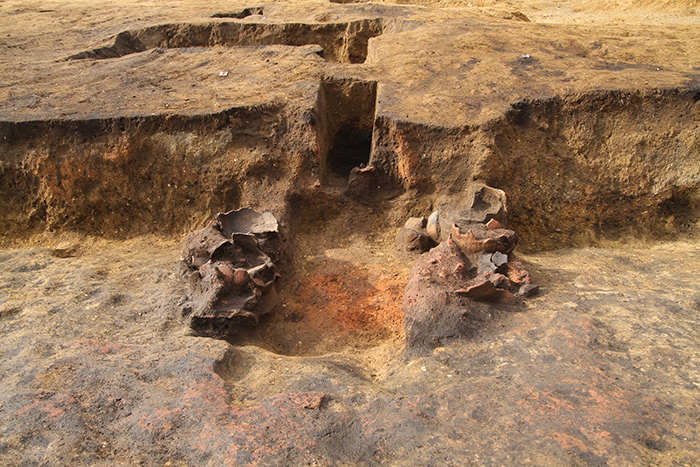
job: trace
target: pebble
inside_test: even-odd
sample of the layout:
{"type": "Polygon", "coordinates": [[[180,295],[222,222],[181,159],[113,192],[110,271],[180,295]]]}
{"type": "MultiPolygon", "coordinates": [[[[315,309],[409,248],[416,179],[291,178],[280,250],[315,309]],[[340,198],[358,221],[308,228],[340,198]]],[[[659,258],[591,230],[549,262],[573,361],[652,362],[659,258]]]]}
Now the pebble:
{"type": "Polygon", "coordinates": [[[493,275],[489,277],[489,281],[499,288],[504,288],[502,289],[508,288],[511,284],[510,280],[505,276],[502,274],[493,274],[493,275]]]}
{"type": "Polygon", "coordinates": [[[429,236],[435,241],[439,241],[440,235],[440,227],[438,221],[438,211],[436,210],[428,217],[427,222],[426,229],[429,236]]]}
{"type": "Polygon", "coordinates": [[[518,292],[518,295],[525,297],[530,297],[535,295],[538,294],[539,290],[539,286],[534,284],[528,284],[530,283],[526,284],[523,284],[520,288],[518,292]]]}
{"type": "Polygon", "coordinates": [[[249,282],[250,278],[249,274],[246,269],[238,268],[233,273],[233,278],[232,285],[236,288],[242,288],[246,286],[249,282]]]}

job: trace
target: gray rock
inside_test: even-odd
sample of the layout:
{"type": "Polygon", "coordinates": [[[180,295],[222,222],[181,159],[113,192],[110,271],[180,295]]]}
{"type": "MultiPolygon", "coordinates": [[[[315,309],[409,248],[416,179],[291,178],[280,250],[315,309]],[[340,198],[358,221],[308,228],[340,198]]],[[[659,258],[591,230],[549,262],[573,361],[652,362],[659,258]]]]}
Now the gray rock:
{"type": "Polygon", "coordinates": [[[436,245],[432,238],[414,229],[408,228],[402,228],[397,235],[397,247],[403,251],[421,253],[429,251],[429,250],[436,245]]]}
{"type": "Polygon", "coordinates": [[[504,264],[508,261],[508,257],[506,254],[502,253],[498,251],[493,254],[491,260],[498,268],[504,264]]]}
{"type": "Polygon", "coordinates": [[[494,273],[498,267],[492,262],[492,254],[488,253],[483,253],[478,256],[477,261],[478,274],[490,273],[494,273]]]}
{"type": "Polygon", "coordinates": [[[523,297],[531,297],[538,294],[539,292],[539,286],[534,284],[526,283],[528,284],[523,284],[520,288],[517,294],[523,297]]]}

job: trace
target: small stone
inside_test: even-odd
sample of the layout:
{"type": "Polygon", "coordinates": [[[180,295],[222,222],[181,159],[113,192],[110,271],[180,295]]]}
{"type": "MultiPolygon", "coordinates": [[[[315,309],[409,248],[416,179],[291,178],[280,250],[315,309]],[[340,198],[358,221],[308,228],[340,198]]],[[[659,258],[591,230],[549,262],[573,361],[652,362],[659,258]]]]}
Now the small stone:
{"type": "Polygon", "coordinates": [[[375,191],[375,189],[380,189],[376,182],[378,175],[377,169],[371,166],[363,168],[356,167],[352,169],[349,176],[346,190],[349,195],[361,199],[365,199],[370,198],[375,191]]]}
{"type": "Polygon", "coordinates": [[[402,228],[397,235],[397,246],[404,251],[423,253],[430,250],[435,244],[431,238],[413,229],[407,228],[402,228]]]}
{"type": "Polygon", "coordinates": [[[523,297],[531,297],[539,293],[539,286],[537,285],[531,284],[527,283],[529,284],[523,284],[520,288],[517,294],[523,297]]]}
{"type": "Polygon", "coordinates": [[[241,268],[237,268],[233,273],[233,279],[232,284],[234,288],[240,289],[244,287],[250,282],[250,276],[246,269],[241,268]]]}
{"type": "Polygon", "coordinates": [[[420,231],[426,229],[427,223],[427,218],[423,217],[418,218],[414,217],[410,217],[405,223],[404,228],[408,229],[412,229],[423,233],[420,231]]]}
{"type": "Polygon", "coordinates": [[[438,211],[436,210],[428,217],[426,225],[426,229],[428,234],[431,238],[437,242],[441,241],[440,240],[440,234],[439,215],[438,211]]]}

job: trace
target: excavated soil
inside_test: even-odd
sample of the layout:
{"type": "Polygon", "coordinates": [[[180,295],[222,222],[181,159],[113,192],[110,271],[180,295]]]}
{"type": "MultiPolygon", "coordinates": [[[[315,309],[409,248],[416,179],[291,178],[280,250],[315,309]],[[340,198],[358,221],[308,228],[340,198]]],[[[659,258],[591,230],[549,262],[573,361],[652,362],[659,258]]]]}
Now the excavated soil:
{"type": "Polygon", "coordinates": [[[700,251],[697,237],[700,206],[700,21],[694,0],[596,2],[424,1],[411,4],[292,2],[261,4],[234,2],[83,1],[75,2],[2,0],[0,4],[0,374],[0,465],[690,465],[700,465],[700,251]],[[409,216],[426,216],[440,203],[460,195],[477,179],[508,195],[508,224],[521,238],[516,253],[542,291],[512,312],[494,311],[477,335],[449,340],[438,348],[405,348],[403,295],[415,257],[396,248],[396,234],[409,216]],[[280,257],[279,306],[257,326],[218,339],[195,335],[177,305],[187,286],[180,258],[184,236],[221,212],[244,207],[275,214],[286,248],[280,257]]]}

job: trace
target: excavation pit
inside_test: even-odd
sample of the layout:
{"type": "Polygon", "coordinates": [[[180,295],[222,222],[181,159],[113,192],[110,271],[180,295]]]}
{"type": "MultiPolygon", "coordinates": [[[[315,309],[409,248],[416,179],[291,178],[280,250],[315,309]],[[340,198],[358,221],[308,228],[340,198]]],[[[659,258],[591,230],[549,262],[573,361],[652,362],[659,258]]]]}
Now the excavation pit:
{"type": "MultiPolygon", "coordinates": [[[[121,32],[114,37],[112,43],[101,47],[71,55],[66,59],[71,60],[96,59],[112,59],[153,49],[184,48],[237,47],[258,47],[272,45],[280,45],[297,47],[306,46],[321,46],[320,55],[330,62],[353,64],[363,63],[366,58],[369,39],[382,34],[381,20],[366,19],[344,23],[288,23],[264,22],[231,22],[223,21],[206,24],[168,24],[152,26],[141,29],[121,32]]],[[[245,9],[240,12],[232,13],[233,18],[249,18],[254,15],[263,18],[261,9],[245,9]]],[[[215,14],[213,18],[232,18],[223,14],[215,14]]]]}
{"type": "Polygon", "coordinates": [[[696,175],[694,119],[681,119],[697,108],[696,91],[629,95],[622,105],[618,93],[551,102],[521,103],[486,133],[493,139],[492,154],[472,165],[453,159],[443,168],[436,161],[445,144],[462,145],[458,138],[474,138],[473,134],[438,137],[440,129],[400,122],[389,125],[376,117],[377,82],[348,79],[324,79],[312,107],[302,111],[273,107],[234,108],[220,115],[169,118],[161,117],[75,122],[5,122],[2,127],[4,152],[16,158],[5,161],[2,208],[10,222],[5,242],[14,242],[18,231],[69,230],[118,238],[140,233],[170,233],[204,223],[205,217],[253,202],[273,210],[286,226],[288,272],[280,286],[280,305],[258,325],[229,335],[224,322],[211,326],[193,322],[200,334],[227,338],[236,345],[253,344],[284,355],[314,355],[351,348],[367,348],[403,338],[401,298],[413,259],[395,250],[395,235],[410,211],[426,216],[446,199],[458,199],[463,181],[478,177],[504,190],[508,203],[508,223],[521,237],[521,250],[529,252],[608,242],[693,234],[698,214],[696,175]],[[351,169],[367,166],[387,177],[404,184],[404,193],[392,199],[364,197],[360,203],[342,192],[351,169]],[[651,123],[638,116],[646,108],[666,117],[651,123]],[[628,132],[616,134],[612,121],[628,121],[628,132]],[[408,172],[427,181],[411,188],[408,172]],[[283,153],[294,147],[298,154],[290,159],[283,153]],[[667,133],[667,122],[673,122],[674,133],[667,133]],[[294,179],[303,169],[309,178],[294,179]],[[609,169],[626,165],[626,173],[609,169]],[[592,107],[593,102],[603,102],[603,108],[592,107]]]}
{"type": "MultiPolygon", "coordinates": [[[[633,97],[631,103],[587,115],[578,111],[588,106],[588,97],[572,108],[568,102],[521,104],[493,131],[496,151],[475,168],[455,165],[449,173],[437,167],[428,176],[445,180],[424,193],[408,191],[394,200],[363,198],[361,204],[342,194],[348,174],[355,166],[398,167],[399,182],[408,160],[431,145],[444,143],[445,139],[430,139],[430,129],[403,123],[395,129],[375,125],[376,83],[356,80],[324,80],[313,111],[316,117],[297,121],[298,130],[269,139],[262,135],[279,126],[280,109],[240,109],[217,117],[58,123],[7,123],[3,125],[5,154],[16,154],[21,165],[5,164],[3,209],[18,229],[69,229],[115,237],[125,236],[125,232],[169,232],[201,223],[205,213],[241,207],[242,202],[260,197],[287,223],[288,267],[279,289],[280,305],[256,327],[192,320],[198,334],[225,338],[235,345],[253,344],[283,355],[312,355],[376,346],[403,339],[403,293],[413,259],[398,252],[393,241],[406,213],[422,208],[420,215],[430,214],[430,200],[454,199],[461,179],[477,176],[505,190],[509,207],[508,220],[522,239],[520,250],[529,251],[639,238],[629,233],[642,228],[645,237],[692,234],[698,214],[696,185],[677,186],[680,180],[692,180],[692,151],[698,136],[689,131],[695,120],[681,120],[680,115],[696,106],[695,93],[658,94],[633,97]],[[297,169],[277,153],[281,140],[301,134],[314,139],[320,150],[320,186],[298,192],[288,182],[297,169]],[[612,183],[619,173],[605,172],[615,159],[606,160],[603,148],[619,147],[629,169],[626,176],[638,173],[641,178],[612,183]],[[606,140],[581,141],[578,135],[605,135],[609,122],[630,119],[634,124],[619,142],[614,133],[606,140]],[[372,155],[373,136],[379,144],[396,137],[395,160],[382,160],[382,152],[372,155]],[[636,111],[650,107],[670,118],[643,124],[636,111]],[[195,167],[190,148],[205,148],[209,151],[206,171],[195,167]],[[637,196],[619,194],[625,190],[648,190],[669,179],[670,187],[637,196]],[[663,124],[672,120],[677,133],[670,152],[663,148],[671,142],[663,124]],[[572,140],[589,152],[569,156],[572,140]],[[637,140],[632,152],[625,153],[630,138],[637,140]],[[583,189],[588,199],[583,210],[579,200],[583,189]],[[67,151],[59,157],[50,147],[67,151]],[[668,165],[672,157],[683,165],[668,165]],[[99,156],[98,148],[111,148],[99,156]],[[180,148],[177,141],[190,141],[180,148]]],[[[303,167],[316,154],[300,153],[297,167],[303,167]]],[[[616,103],[617,95],[602,98],[616,103]]],[[[434,168],[415,166],[415,172],[434,168]]],[[[434,164],[422,156],[420,164],[434,164]]],[[[283,145],[294,147],[293,139],[283,145]]]]}
{"type": "MultiPolygon", "coordinates": [[[[4,1],[0,102],[0,216],[3,220],[0,263],[0,465],[124,465],[467,465],[479,462],[500,465],[693,465],[700,456],[697,417],[699,251],[698,246],[698,57],[690,53],[700,47],[696,16],[679,11],[660,20],[658,1],[634,17],[632,9],[616,12],[615,23],[601,22],[601,7],[574,0],[576,11],[516,4],[522,15],[495,6],[431,8],[360,3],[266,3],[260,16],[247,4],[137,1],[44,2],[40,10],[26,2],[4,1]],[[428,216],[477,182],[502,190],[508,199],[508,223],[521,239],[515,253],[542,291],[515,309],[479,302],[484,325],[462,335],[445,334],[431,344],[407,349],[402,310],[414,255],[396,249],[396,235],[407,219],[428,216]],[[287,247],[280,258],[279,308],[237,335],[215,340],[189,328],[176,304],[188,287],[178,268],[185,234],[206,226],[216,214],[244,207],[274,214],[287,247]],[[382,32],[354,49],[352,28],[377,20],[382,32]],[[112,59],[65,60],[66,56],[101,50],[112,59]],[[372,141],[338,156],[334,148],[357,141],[372,141]],[[234,45],[236,33],[250,34],[251,43],[234,45]],[[267,33],[280,43],[262,44],[267,33]],[[230,44],[214,43],[219,32],[230,44]]],[[[494,254],[474,266],[492,268],[505,259],[494,254]]],[[[427,267],[439,277],[444,265],[426,256],[427,267]]],[[[456,263],[446,273],[472,269],[456,263]]],[[[475,293],[470,283],[458,296],[475,293]]]]}
{"type": "Polygon", "coordinates": [[[377,82],[348,79],[323,79],[315,111],[319,117],[318,132],[318,156],[320,161],[321,181],[326,183],[338,178],[346,183],[352,168],[368,166],[370,159],[376,110],[377,82]]]}

